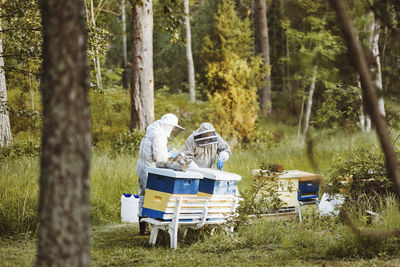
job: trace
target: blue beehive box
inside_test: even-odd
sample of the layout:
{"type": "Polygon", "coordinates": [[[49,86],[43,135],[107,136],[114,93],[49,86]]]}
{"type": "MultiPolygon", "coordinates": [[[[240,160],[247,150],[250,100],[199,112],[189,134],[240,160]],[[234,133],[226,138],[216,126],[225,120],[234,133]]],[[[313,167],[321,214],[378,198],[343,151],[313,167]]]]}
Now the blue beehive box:
{"type": "Polygon", "coordinates": [[[302,200],[313,199],[318,198],[319,188],[320,181],[319,180],[303,181],[299,181],[298,188],[298,200],[302,200]]]}
{"type": "Polygon", "coordinates": [[[167,203],[171,196],[191,196],[198,194],[199,184],[199,180],[203,178],[203,175],[199,173],[189,171],[185,172],[175,171],[170,169],[151,167],[147,167],[148,177],[145,192],[145,196],[143,205],[142,216],[146,216],[153,218],[164,219],[167,207],[167,203]]]}
{"type": "Polygon", "coordinates": [[[195,171],[200,173],[205,177],[199,181],[199,191],[198,196],[203,196],[224,195],[236,195],[238,192],[237,183],[241,180],[241,176],[237,174],[215,169],[205,168],[199,168],[192,171],[195,171]]]}

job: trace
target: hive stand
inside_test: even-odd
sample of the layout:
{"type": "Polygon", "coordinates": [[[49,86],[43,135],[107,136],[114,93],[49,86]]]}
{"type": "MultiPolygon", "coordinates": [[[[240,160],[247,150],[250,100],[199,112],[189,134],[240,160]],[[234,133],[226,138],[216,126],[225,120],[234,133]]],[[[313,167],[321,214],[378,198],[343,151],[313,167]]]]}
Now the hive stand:
{"type": "Polygon", "coordinates": [[[188,228],[194,229],[198,229],[207,224],[223,224],[230,220],[232,217],[237,215],[235,213],[238,206],[239,198],[235,196],[218,196],[208,197],[186,196],[171,196],[167,204],[167,208],[165,211],[164,220],[149,218],[145,218],[141,219],[141,222],[148,222],[152,226],[149,244],[155,245],[159,230],[168,230],[170,237],[170,248],[177,249],[178,233],[179,226],[183,228],[185,237],[188,228]]]}

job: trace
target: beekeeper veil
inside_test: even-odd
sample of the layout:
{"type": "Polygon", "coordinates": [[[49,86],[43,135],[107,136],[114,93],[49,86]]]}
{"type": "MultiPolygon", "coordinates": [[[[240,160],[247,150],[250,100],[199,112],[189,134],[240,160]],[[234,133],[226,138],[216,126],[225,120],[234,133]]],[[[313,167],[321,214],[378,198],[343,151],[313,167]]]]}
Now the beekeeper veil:
{"type": "Polygon", "coordinates": [[[218,143],[217,133],[216,135],[215,129],[211,123],[205,122],[207,123],[202,123],[199,128],[196,132],[194,136],[194,140],[197,146],[204,147],[202,146],[207,146],[213,144],[218,143]]]}
{"type": "Polygon", "coordinates": [[[173,114],[170,113],[163,115],[160,121],[163,125],[164,130],[167,135],[168,139],[171,140],[182,131],[184,130],[184,128],[178,125],[178,118],[173,114]]]}

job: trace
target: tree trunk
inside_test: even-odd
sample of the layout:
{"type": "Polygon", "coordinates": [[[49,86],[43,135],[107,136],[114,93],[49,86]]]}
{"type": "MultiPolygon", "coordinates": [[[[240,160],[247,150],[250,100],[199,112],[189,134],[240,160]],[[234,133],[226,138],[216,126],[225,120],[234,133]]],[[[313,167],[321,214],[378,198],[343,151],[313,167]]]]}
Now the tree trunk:
{"type": "MultiPolygon", "coordinates": [[[[364,106],[362,102],[362,94],[360,94],[361,103],[360,110],[360,118],[359,116],[360,122],[360,127],[363,132],[371,132],[371,120],[368,114],[365,114],[364,110],[365,110],[364,106]]],[[[357,82],[361,92],[362,92],[361,83],[358,75],[358,80],[357,82]]]]}
{"type": "MultiPolygon", "coordinates": [[[[9,115],[8,110],[7,93],[6,84],[6,80],[4,66],[3,50],[2,39],[0,39],[0,147],[6,146],[12,144],[12,137],[11,133],[9,115]]],[[[0,24],[0,31],[2,30],[1,23],[0,24]]]]}
{"type": "Polygon", "coordinates": [[[264,114],[270,115],[272,106],[271,99],[271,78],[270,76],[271,72],[269,44],[268,30],[266,0],[254,0],[255,14],[254,16],[255,20],[255,33],[256,47],[256,51],[262,55],[264,60],[264,72],[265,70],[264,83],[265,83],[261,89],[260,87],[259,94],[261,112],[264,114]]]}
{"type": "Polygon", "coordinates": [[[152,43],[153,23],[152,0],[148,0],[142,5],[137,5],[133,6],[133,19],[132,28],[133,32],[132,61],[131,86],[130,94],[131,100],[131,115],[130,130],[137,128],[144,130],[148,125],[154,121],[154,92],[153,69],[153,47],[152,43]]]}
{"type": "Polygon", "coordinates": [[[302,124],[303,118],[304,108],[305,92],[304,88],[303,87],[302,94],[302,98],[300,112],[298,126],[298,130],[297,135],[298,139],[300,137],[302,124]]]}
{"type": "Polygon", "coordinates": [[[382,77],[379,50],[380,25],[380,23],[375,18],[374,13],[371,11],[369,15],[372,20],[369,26],[369,36],[368,41],[370,45],[371,56],[370,69],[373,78],[373,82],[376,88],[378,96],[378,103],[381,114],[385,117],[385,112],[383,94],[382,77]]]}
{"type": "Polygon", "coordinates": [[[128,67],[127,50],[127,42],[126,27],[126,23],[125,4],[125,0],[121,0],[121,15],[122,35],[122,52],[123,60],[122,64],[123,68],[122,80],[123,86],[124,89],[128,89],[129,84],[128,79],[128,72],[127,65],[128,67]]]}
{"type": "Polygon", "coordinates": [[[188,77],[189,93],[190,101],[193,102],[195,101],[195,73],[193,59],[191,45],[191,34],[190,21],[190,17],[189,0],[184,0],[185,10],[186,16],[185,16],[186,38],[186,53],[188,68],[188,77]]]}
{"type": "Polygon", "coordinates": [[[43,30],[43,73],[41,83],[41,88],[43,104],[43,123],[40,178],[39,209],[39,216],[40,224],[38,240],[37,266],[90,266],[89,247],[90,232],[89,209],[90,190],[89,181],[90,151],[90,136],[88,90],[87,35],[84,1],[54,0],[40,0],[43,30]]]}
{"type": "MultiPolygon", "coordinates": [[[[94,67],[96,75],[96,81],[98,89],[102,90],[102,77],[100,65],[100,61],[99,56],[96,56],[94,60],[94,67]]],[[[95,26],[96,25],[95,20],[94,11],[94,7],[93,0],[91,0],[91,18],[93,26],[95,26]]]]}
{"type": "Polygon", "coordinates": [[[308,130],[311,113],[313,99],[313,95],[315,90],[315,86],[317,73],[318,67],[317,65],[314,65],[311,83],[309,88],[309,92],[307,102],[305,115],[304,119],[303,130],[302,132],[304,137],[306,134],[308,130]]]}

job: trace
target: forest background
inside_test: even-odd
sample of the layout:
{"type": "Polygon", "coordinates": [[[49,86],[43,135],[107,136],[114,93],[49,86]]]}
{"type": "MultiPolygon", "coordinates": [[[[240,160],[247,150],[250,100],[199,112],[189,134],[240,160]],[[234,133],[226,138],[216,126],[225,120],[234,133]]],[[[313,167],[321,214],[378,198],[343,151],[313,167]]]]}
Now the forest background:
{"type": "MultiPolygon", "coordinates": [[[[186,130],[169,144],[182,151],[185,138],[204,121],[212,122],[220,134],[229,141],[234,153],[224,169],[241,174],[243,178],[239,186],[247,202],[243,203],[244,215],[262,213],[271,204],[250,202],[255,185],[250,171],[275,162],[287,168],[322,172],[335,191],[347,192],[350,213],[358,226],[374,229],[398,229],[398,205],[393,196],[394,186],[387,177],[384,162],[369,119],[363,107],[358,75],[351,65],[336,14],[326,1],[288,0],[266,0],[267,50],[263,50],[257,13],[259,1],[241,0],[203,1],[189,1],[190,10],[191,44],[195,75],[193,83],[188,65],[184,2],[162,0],[153,2],[154,119],[168,112],[175,113],[186,130]],[[312,141],[317,166],[308,160],[306,134],[312,141]],[[365,208],[381,213],[380,219],[370,222],[364,212],[365,208]],[[342,189],[342,181],[350,182],[342,189]]],[[[130,227],[113,230],[101,227],[119,223],[120,194],[137,190],[135,167],[139,142],[145,133],[133,124],[130,96],[132,72],[132,11],[136,1],[86,1],[89,34],[90,96],[92,147],[91,186],[91,221],[98,231],[97,237],[103,241],[94,242],[94,264],[116,261],[103,253],[107,233],[116,231],[121,239],[109,242],[126,242],[125,253],[133,255],[144,247],[144,240],[127,241],[125,236],[135,232],[130,227]],[[124,54],[124,39],[128,50],[124,54]]],[[[40,142],[42,131],[42,107],[40,90],[42,33],[40,12],[37,1],[2,1],[1,33],[7,97],[2,90],[2,110],[9,117],[12,144],[4,144],[0,151],[1,171],[0,232],[5,252],[12,243],[8,238],[25,238],[28,250],[37,233],[38,227],[37,210],[40,142]]],[[[396,236],[369,243],[351,233],[342,223],[341,218],[319,221],[312,212],[305,224],[257,221],[249,225],[247,220],[233,243],[227,244],[223,233],[186,244],[184,250],[212,253],[229,250],[247,264],[253,260],[241,258],[242,250],[255,247],[254,262],[267,260],[260,250],[269,249],[274,260],[354,258],[397,258],[399,251],[396,236]],[[256,236],[261,231],[272,238],[266,240],[256,236]],[[317,253],[310,252],[318,245],[317,253]]],[[[395,1],[354,1],[347,2],[354,26],[365,51],[380,100],[382,114],[386,116],[395,149],[399,151],[398,139],[400,115],[399,100],[399,17],[400,5],[395,1]]],[[[33,258],[12,257],[5,253],[3,261],[29,263],[33,258]]],[[[150,263],[152,254],[144,257],[144,262],[150,263]]],[[[132,257],[122,256],[122,261],[130,262],[132,257]]],[[[166,257],[158,256],[158,261],[163,262],[166,257]]]]}

